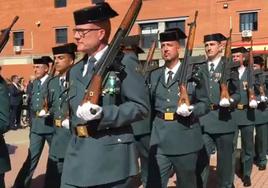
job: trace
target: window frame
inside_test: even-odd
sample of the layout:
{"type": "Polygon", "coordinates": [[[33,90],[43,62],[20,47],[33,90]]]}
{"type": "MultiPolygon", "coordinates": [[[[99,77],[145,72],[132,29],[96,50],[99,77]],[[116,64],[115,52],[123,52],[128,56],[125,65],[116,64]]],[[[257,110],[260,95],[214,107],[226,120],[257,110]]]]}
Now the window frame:
{"type": "Polygon", "coordinates": [[[258,31],[258,11],[245,11],[243,12],[239,12],[239,31],[242,32],[244,30],[258,31]],[[250,18],[251,16],[252,14],[252,18],[250,18]]]}
{"type": "Polygon", "coordinates": [[[62,8],[67,7],[67,0],[54,0],[54,8],[62,8]]]}
{"type": "Polygon", "coordinates": [[[25,36],[24,31],[20,31],[22,30],[18,31],[13,31],[13,46],[24,46],[25,42],[25,36]],[[22,33],[22,38],[16,38],[15,35],[20,33],[21,33],[22,33]],[[20,40],[20,42],[17,41],[20,40]]]}
{"type": "MultiPolygon", "coordinates": [[[[55,29],[55,43],[58,44],[64,44],[68,43],[68,27],[58,27],[56,28],[55,29]],[[56,33],[60,31],[61,30],[66,30],[66,34],[65,39],[64,41],[60,41],[58,37],[59,37],[58,33],[56,33]]],[[[63,36],[59,36],[62,37],[63,39],[63,36]]]]}

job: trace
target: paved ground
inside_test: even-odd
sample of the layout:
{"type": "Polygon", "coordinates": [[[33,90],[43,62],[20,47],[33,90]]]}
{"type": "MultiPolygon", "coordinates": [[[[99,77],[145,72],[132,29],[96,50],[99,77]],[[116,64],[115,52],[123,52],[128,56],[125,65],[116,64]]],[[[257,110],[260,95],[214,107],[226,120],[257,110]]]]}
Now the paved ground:
{"type": "MultiPolygon", "coordinates": [[[[5,136],[6,141],[9,145],[10,157],[11,158],[12,170],[6,174],[6,187],[11,188],[15,179],[15,178],[27,155],[28,144],[28,140],[29,128],[15,131],[9,131],[5,136]]],[[[44,177],[45,167],[46,169],[47,153],[48,151],[46,146],[34,175],[32,184],[32,188],[42,188],[44,177]]],[[[252,188],[268,188],[268,170],[264,171],[260,171],[254,166],[252,177],[252,188]]],[[[216,162],[216,157],[212,155],[211,164],[211,170],[210,183],[208,188],[215,188],[216,179],[215,168],[216,162]]],[[[242,188],[243,185],[240,179],[237,176],[235,179],[235,188],[242,188]]],[[[175,176],[169,180],[169,188],[175,188],[175,176]]]]}

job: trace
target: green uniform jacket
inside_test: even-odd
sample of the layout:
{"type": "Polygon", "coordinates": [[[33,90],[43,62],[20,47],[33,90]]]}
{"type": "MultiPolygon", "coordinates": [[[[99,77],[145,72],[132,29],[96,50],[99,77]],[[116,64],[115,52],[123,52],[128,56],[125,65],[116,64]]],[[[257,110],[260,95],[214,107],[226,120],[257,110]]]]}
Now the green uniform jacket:
{"type": "MultiPolygon", "coordinates": [[[[67,88],[64,88],[66,87],[60,85],[59,75],[51,79],[48,85],[48,91],[50,111],[51,114],[53,119],[54,125],[56,121],[60,122],[60,123],[69,116],[68,102],[67,99],[68,97],[67,92],[67,88]]],[[[71,137],[71,133],[70,130],[65,128],[61,127],[54,126],[55,132],[54,132],[50,147],[49,154],[50,155],[57,158],[64,158],[68,144],[69,141],[71,137]]]]}
{"type": "MultiPolygon", "coordinates": [[[[243,109],[239,109],[237,107],[234,114],[235,116],[236,124],[240,126],[247,125],[253,125],[255,122],[255,109],[247,107],[248,108],[243,109]]],[[[240,79],[240,94],[241,98],[239,104],[247,105],[247,106],[249,105],[248,94],[248,89],[247,85],[248,83],[247,74],[248,68],[246,68],[243,74],[240,79]]]]}
{"type": "Polygon", "coordinates": [[[206,88],[204,86],[202,75],[200,75],[200,81],[197,85],[193,82],[188,82],[188,92],[191,102],[194,107],[192,114],[188,117],[184,117],[180,116],[176,119],[172,121],[167,121],[155,115],[160,112],[162,113],[169,112],[176,113],[178,100],[178,78],[181,71],[181,65],[177,72],[169,85],[165,84],[165,66],[152,71],[149,80],[151,87],[150,91],[151,95],[152,110],[154,115],[153,120],[153,124],[151,136],[151,140],[150,145],[158,148],[157,152],[168,155],[178,155],[185,154],[198,151],[202,148],[203,144],[201,130],[199,121],[199,117],[207,113],[208,109],[208,100],[206,88]]]}
{"type": "MultiPolygon", "coordinates": [[[[152,133],[151,132],[151,121],[150,114],[148,117],[141,121],[135,122],[132,125],[133,132],[135,136],[139,136],[152,133]]],[[[139,74],[141,74],[140,70],[142,69],[141,63],[139,62],[138,62],[135,69],[139,74]]],[[[144,100],[147,100],[149,105],[150,102],[149,95],[148,93],[148,95],[144,95],[144,100]]],[[[132,56],[136,56],[137,55],[133,52],[129,52],[127,53],[131,53],[132,56]]],[[[146,81],[146,77],[149,75],[145,75],[144,78],[146,81]]],[[[145,87],[148,89],[148,86],[145,87]]],[[[149,91],[148,92],[149,94],[149,91]]]]}
{"type": "Polygon", "coordinates": [[[10,170],[11,168],[9,155],[8,151],[3,135],[8,130],[9,122],[10,106],[8,92],[8,88],[4,79],[0,75],[0,105],[1,103],[0,110],[0,134],[1,132],[0,139],[0,174],[2,174],[10,170]]]}
{"type": "MultiPolygon", "coordinates": [[[[256,110],[255,117],[255,123],[256,125],[260,124],[264,124],[268,122],[267,103],[261,102],[260,102],[256,110]]],[[[257,99],[257,101],[260,101],[260,97],[261,98],[259,89],[261,82],[262,84],[264,83],[265,85],[265,77],[262,72],[261,74],[256,74],[256,77],[255,82],[256,80],[255,88],[255,92],[257,99]]],[[[267,90],[265,90],[266,94],[267,96],[267,90]]],[[[265,87],[264,89],[266,89],[265,87]]]]}
{"type": "Polygon", "coordinates": [[[37,116],[37,113],[41,111],[43,107],[44,100],[47,95],[47,85],[49,81],[50,77],[49,76],[41,86],[42,87],[38,86],[38,80],[35,80],[33,83],[32,95],[30,109],[31,107],[31,112],[33,113],[32,120],[31,132],[33,132],[39,134],[49,134],[54,132],[53,123],[51,119],[52,118],[41,118],[37,116]]]}
{"type": "Polygon", "coordinates": [[[108,78],[104,80],[103,92],[100,103],[103,108],[103,113],[101,119],[97,121],[92,121],[86,122],[76,116],[77,107],[81,104],[85,90],[92,77],[92,72],[87,73],[85,77],[82,76],[84,65],[87,61],[87,56],[70,70],[70,83],[69,98],[71,109],[71,125],[73,129],[78,124],[86,124],[95,130],[95,136],[84,138],[78,137],[73,134],[66,153],[63,170],[62,182],[73,185],[84,187],[110,183],[118,181],[137,174],[138,167],[137,160],[137,155],[135,147],[133,133],[131,127],[131,123],[141,120],[147,116],[149,106],[143,95],[147,95],[144,80],[135,70],[137,63],[137,57],[129,54],[124,56],[122,63],[125,67],[120,73],[113,71],[109,72],[108,78]],[[110,86],[111,83],[109,82],[110,76],[116,76],[115,90],[116,94],[109,94],[110,86]]]}
{"type": "MultiPolygon", "coordinates": [[[[234,132],[237,128],[233,113],[234,111],[229,108],[224,108],[220,107],[219,109],[211,111],[206,115],[201,118],[201,123],[204,127],[204,132],[215,134],[220,133],[227,133],[234,132]]],[[[221,60],[215,70],[211,80],[210,77],[207,63],[202,65],[202,67],[200,68],[205,75],[207,89],[209,93],[210,104],[219,105],[220,99],[220,86],[219,81],[221,76],[222,68],[224,62],[225,61],[221,60]]],[[[234,101],[231,105],[235,107],[240,100],[239,85],[239,75],[236,67],[232,68],[230,65],[230,73],[228,77],[229,78],[227,82],[230,96],[234,101]]]]}

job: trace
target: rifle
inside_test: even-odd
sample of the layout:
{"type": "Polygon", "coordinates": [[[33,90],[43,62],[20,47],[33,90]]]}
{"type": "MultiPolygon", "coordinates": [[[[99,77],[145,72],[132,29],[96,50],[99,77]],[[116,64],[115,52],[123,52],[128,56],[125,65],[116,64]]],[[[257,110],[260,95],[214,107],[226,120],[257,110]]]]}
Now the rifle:
{"type": "Polygon", "coordinates": [[[255,78],[253,66],[254,62],[253,55],[253,41],[252,36],[250,40],[251,44],[251,47],[249,53],[248,69],[247,73],[248,87],[248,98],[249,102],[252,100],[256,100],[256,98],[254,90],[255,78]]]}
{"type": "MultiPolygon", "coordinates": [[[[87,103],[85,102],[90,102],[94,104],[98,104],[99,102],[100,97],[102,89],[102,82],[106,75],[108,71],[108,68],[111,67],[115,60],[117,55],[120,50],[120,46],[124,38],[127,36],[131,29],[137,17],[142,5],[142,0],[133,0],[132,4],[131,5],[121,23],[106,52],[102,57],[96,68],[91,81],[88,86],[83,99],[82,104],[87,103]]],[[[96,112],[94,109],[90,109],[92,114],[95,114],[96,112]]]]}
{"type": "MultiPolygon", "coordinates": [[[[49,99],[49,94],[47,90],[47,94],[44,98],[43,105],[42,104],[43,108],[42,109],[47,113],[49,113],[49,101],[48,103],[49,99]]],[[[55,75],[56,71],[55,67],[55,63],[53,61],[53,64],[48,74],[51,76],[50,80],[47,82],[49,83],[55,75]]],[[[48,83],[47,86],[48,88],[48,83]]]]}
{"type": "Polygon", "coordinates": [[[191,58],[190,57],[192,56],[192,52],[194,44],[195,35],[196,27],[196,20],[198,15],[198,11],[195,11],[195,17],[193,22],[187,25],[190,25],[189,33],[185,50],[184,59],[183,63],[181,65],[181,73],[179,79],[179,88],[180,96],[178,102],[178,106],[182,105],[184,103],[188,106],[190,106],[190,100],[187,91],[187,74],[188,66],[190,63],[191,58]]]}
{"type": "Polygon", "coordinates": [[[148,70],[149,65],[153,62],[152,61],[155,50],[157,44],[157,40],[158,39],[154,40],[148,52],[147,56],[146,61],[141,71],[141,74],[144,76],[148,70]]]}
{"type": "Polygon", "coordinates": [[[231,41],[232,29],[230,29],[229,36],[226,42],[225,51],[224,53],[225,61],[223,64],[222,71],[222,75],[220,81],[220,88],[221,90],[220,99],[227,98],[229,101],[230,97],[227,84],[227,76],[229,72],[229,68],[230,63],[232,60],[231,45],[231,41]]]}
{"type": "Polygon", "coordinates": [[[12,28],[19,18],[20,17],[16,16],[15,17],[12,22],[8,28],[2,30],[2,32],[0,36],[0,54],[1,52],[5,46],[9,39],[9,35],[12,28]]]}

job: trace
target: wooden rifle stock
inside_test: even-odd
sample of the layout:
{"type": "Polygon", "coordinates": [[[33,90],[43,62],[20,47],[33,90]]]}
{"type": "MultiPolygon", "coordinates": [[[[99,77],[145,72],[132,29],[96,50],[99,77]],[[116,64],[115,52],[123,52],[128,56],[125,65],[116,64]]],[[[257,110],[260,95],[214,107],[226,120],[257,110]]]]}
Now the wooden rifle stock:
{"type": "MultiPolygon", "coordinates": [[[[121,23],[107,50],[100,60],[97,67],[96,68],[91,81],[90,82],[85,93],[82,103],[83,104],[87,102],[90,102],[94,104],[98,104],[102,90],[102,83],[103,79],[107,73],[107,69],[113,64],[116,57],[120,49],[120,46],[125,37],[127,36],[131,29],[137,17],[142,5],[142,0],[133,0],[132,4],[131,5],[121,23]]],[[[96,113],[91,108],[91,113],[96,113]]]]}
{"type": "Polygon", "coordinates": [[[148,52],[147,56],[146,61],[141,72],[143,76],[144,75],[145,75],[148,70],[148,68],[150,65],[153,59],[153,56],[156,48],[157,42],[157,40],[154,40],[148,52]]]}
{"type": "MultiPolygon", "coordinates": [[[[47,95],[44,97],[43,106],[42,104],[43,108],[42,108],[47,114],[49,111],[49,104],[48,103],[49,99],[49,95],[47,91],[47,95]]],[[[49,72],[49,74],[51,77],[49,81],[55,76],[56,71],[55,67],[55,63],[53,61],[53,64],[49,72]]]]}
{"type": "Polygon", "coordinates": [[[231,41],[232,29],[230,29],[229,36],[226,42],[225,51],[224,53],[225,61],[223,65],[222,72],[222,74],[220,82],[220,87],[221,91],[220,98],[221,99],[225,98],[229,100],[230,98],[230,97],[227,84],[227,77],[226,79],[228,66],[229,65],[232,58],[231,47],[231,41]]]}
{"type": "Polygon", "coordinates": [[[253,67],[254,62],[253,55],[253,40],[251,36],[251,47],[249,52],[249,56],[248,71],[248,98],[249,102],[252,100],[256,100],[255,92],[254,91],[254,86],[255,82],[254,79],[255,75],[252,73],[254,72],[253,67]]]}
{"type": "Polygon", "coordinates": [[[9,39],[9,35],[12,28],[19,18],[18,16],[15,16],[12,22],[9,27],[3,30],[2,31],[2,32],[0,36],[0,54],[1,52],[5,46],[9,39]]]}
{"type": "Polygon", "coordinates": [[[179,81],[179,89],[180,95],[178,101],[178,106],[180,106],[185,103],[188,106],[190,106],[190,101],[187,90],[187,71],[190,59],[191,55],[192,57],[192,52],[194,44],[196,27],[196,20],[198,15],[198,11],[195,12],[195,17],[193,22],[189,24],[190,26],[189,33],[185,50],[184,59],[183,63],[181,65],[181,75],[179,81]]]}

